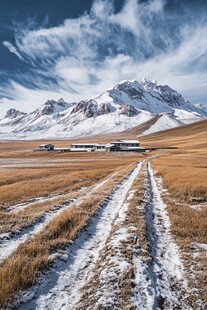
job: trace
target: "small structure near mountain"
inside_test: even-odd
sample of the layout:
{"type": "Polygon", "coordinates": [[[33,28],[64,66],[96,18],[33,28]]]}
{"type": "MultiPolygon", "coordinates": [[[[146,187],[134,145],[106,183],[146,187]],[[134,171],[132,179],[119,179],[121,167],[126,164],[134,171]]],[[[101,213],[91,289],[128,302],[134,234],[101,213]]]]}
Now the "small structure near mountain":
{"type": "Polygon", "coordinates": [[[106,146],[107,151],[126,151],[145,152],[146,150],[146,149],[139,146],[140,144],[141,143],[137,140],[116,140],[118,141],[114,141],[106,146]]]}
{"type": "Polygon", "coordinates": [[[72,145],[68,148],[54,148],[54,145],[50,144],[43,144],[38,147],[38,148],[34,149],[34,151],[47,151],[68,152],[92,152],[105,151],[106,152],[125,151],[144,152],[148,150],[145,148],[140,147],[140,142],[137,140],[117,140],[107,144],[95,143],[78,143],[70,144],[72,145]]]}
{"type": "Polygon", "coordinates": [[[50,144],[41,144],[43,145],[39,145],[39,147],[34,149],[34,151],[54,151],[54,145],[50,144]]]}
{"type": "Polygon", "coordinates": [[[140,143],[138,140],[118,140],[107,144],[91,143],[84,143],[72,144],[71,147],[71,151],[76,152],[81,152],[85,151],[89,152],[94,151],[143,151],[144,149],[139,147],[140,143]]]}
{"type": "Polygon", "coordinates": [[[106,151],[106,144],[98,144],[94,145],[95,152],[96,151],[106,151]]]}
{"type": "Polygon", "coordinates": [[[137,140],[116,140],[118,141],[113,141],[111,144],[117,147],[122,151],[127,151],[132,150],[134,151],[138,149],[140,144],[141,143],[137,140]]]}
{"type": "Polygon", "coordinates": [[[95,144],[91,143],[74,143],[76,144],[71,144],[71,149],[69,149],[73,152],[90,152],[95,150],[95,144]]]}
{"type": "Polygon", "coordinates": [[[78,143],[76,144],[72,144],[71,147],[70,151],[75,152],[82,152],[86,151],[84,152],[101,151],[106,151],[106,146],[105,144],[93,143],[78,143]]]}

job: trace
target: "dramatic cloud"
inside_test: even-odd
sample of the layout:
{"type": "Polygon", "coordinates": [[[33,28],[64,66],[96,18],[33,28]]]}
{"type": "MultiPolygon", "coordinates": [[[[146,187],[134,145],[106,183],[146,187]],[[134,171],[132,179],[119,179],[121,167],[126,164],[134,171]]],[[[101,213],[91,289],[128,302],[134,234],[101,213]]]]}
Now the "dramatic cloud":
{"type": "Polygon", "coordinates": [[[7,41],[2,42],[10,52],[15,54],[24,64],[28,70],[24,73],[20,72],[0,87],[1,103],[4,111],[10,106],[29,111],[41,104],[48,98],[55,98],[64,97],[65,100],[72,101],[94,96],[124,79],[135,79],[140,80],[144,77],[155,79],[160,83],[168,84],[183,93],[189,99],[196,101],[206,101],[207,95],[207,46],[206,42],[207,36],[207,18],[200,11],[196,13],[199,19],[194,17],[194,12],[186,7],[184,13],[169,10],[167,6],[168,1],[160,0],[141,2],[134,0],[126,0],[123,7],[119,12],[115,12],[113,1],[95,0],[90,11],[75,19],[66,19],[61,25],[54,27],[48,27],[46,22],[43,27],[36,24],[31,20],[23,24],[15,25],[15,45],[7,41]]]}
{"type": "Polygon", "coordinates": [[[8,48],[9,51],[14,54],[22,60],[23,59],[19,52],[17,51],[16,47],[11,44],[10,42],[4,41],[3,44],[6,48],[8,48]]]}

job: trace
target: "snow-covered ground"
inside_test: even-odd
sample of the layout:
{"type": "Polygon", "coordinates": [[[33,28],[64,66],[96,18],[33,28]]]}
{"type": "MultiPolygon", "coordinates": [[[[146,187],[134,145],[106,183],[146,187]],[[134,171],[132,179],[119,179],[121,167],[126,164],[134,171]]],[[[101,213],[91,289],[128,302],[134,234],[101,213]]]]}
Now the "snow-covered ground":
{"type": "MultiPolygon", "coordinates": [[[[142,271],[140,279],[140,271],[138,268],[136,279],[138,284],[141,285],[143,281],[143,274],[147,274],[148,286],[145,287],[145,295],[149,297],[146,299],[148,303],[146,307],[146,300],[139,309],[162,309],[165,304],[165,309],[172,310],[177,307],[181,309],[191,309],[190,305],[187,305],[185,300],[187,297],[187,283],[185,279],[183,263],[181,261],[179,248],[172,236],[170,232],[170,221],[166,210],[166,206],[162,200],[160,191],[155,180],[153,171],[149,162],[148,165],[148,176],[146,196],[145,217],[146,218],[147,234],[150,246],[151,263],[142,271]]],[[[140,290],[137,290],[137,294],[139,295],[140,290]]],[[[140,300],[141,296],[137,299],[140,300]]]]}
{"type": "Polygon", "coordinates": [[[65,201],[61,204],[51,211],[46,212],[42,217],[37,220],[37,222],[15,234],[4,234],[0,235],[0,262],[4,260],[16,250],[19,245],[27,241],[29,238],[34,236],[41,231],[48,225],[50,221],[51,221],[62,212],[66,210],[72,206],[78,206],[83,201],[90,196],[90,195],[101,187],[113,177],[118,173],[116,172],[109,177],[98,183],[94,186],[89,189],[81,189],[79,192],[79,197],[75,199],[70,199],[65,201]]]}
{"type": "Polygon", "coordinates": [[[180,124],[177,120],[172,118],[165,114],[166,115],[163,115],[148,129],[141,134],[143,135],[147,135],[156,132],[166,130],[172,128],[174,128],[180,126],[180,124]]]}
{"type": "Polygon", "coordinates": [[[19,309],[36,309],[41,310],[46,309],[50,310],[67,309],[76,309],[76,305],[81,296],[81,290],[93,269],[99,256],[100,251],[103,247],[109,234],[114,220],[119,213],[123,212],[123,208],[127,194],[132,184],[140,170],[142,163],[140,163],[128,176],[128,177],[119,184],[108,201],[93,218],[87,229],[83,231],[70,247],[67,249],[68,260],[58,263],[56,267],[51,271],[47,277],[46,282],[37,287],[37,290],[34,289],[35,294],[33,297],[31,291],[24,295],[24,299],[33,299],[28,303],[24,305],[19,309]]]}
{"type": "Polygon", "coordinates": [[[55,200],[55,199],[62,198],[66,196],[66,194],[53,194],[55,195],[50,195],[46,197],[38,197],[31,199],[28,200],[21,203],[20,203],[10,206],[7,208],[6,209],[7,212],[11,212],[16,213],[21,211],[38,203],[42,203],[55,200]]]}
{"type": "MultiPolygon", "coordinates": [[[[149,164],[146,188],[146,202],[141,212],[144,216],[147,230],[147,236],[150,246],[150,253],[149,262],[142,255],[139,249],[143,246],[139,242],[139,237],[132,233],[133,227],[128,225],[126,219],[129,204],[134,195],[134,191],[129,191],[128,197],[113,224],[113,228],[103,250],[101,251],[98,263],[98,269],[94,270],[99,274],[88,277],[86,285],[91,283],[92,287],[86,288],[85,294],[87,301],[86,308],[90,310],[95,309],[121,309],[120,296],[120,291],[122,275],[128,271],[132,266],[131,261],[124,256],[123,242],[132,239],[137,240],[131,247],[132,262],[134,266],[133,290],[128,297],[128,304],[130,305],[130,297],[133,301],[133,305],[139,310],[164,309],[172,310],[176,307],[182,309],[191,309],[186,300],[188,295],[187,284],[184,273],[184,269],[180,257],[180,252],[178,247],[170,233],[170,222],[166,211],[166,207],[161,198],[161,195],[154,178],[153,172],[149,164]]],[[[82,304],[80,303],[76,309],[80,309],[84,302],[84,297],[82,297],[82,304]]]]}
{"type": "MultiPolygon", "coordinates": [[[[122,310],[117,298],[120,290],[122,276],[133,264],[134,276],[132,280],[131,292],[129,292],[129,306],[132,302],[137,310],[156,310],[160,309],[171,310],[178,309],[193,310],[189,297],[192,291],[187,282],[179,248],[170,231],[170,221],[165,204],[162,199],[163,188],[159,179],[155,177],[151,164],[147,163],[145,190],[145,198],[141,200],[141,205],[136,206],[137,210],[141,211],[140,215],[145,224],[144,234],[148,241],[149,245],[146,256],[139,250],[142,246],[139,236],[133,232],[137,231],[128,223],[127,214],[129,210],[130,201],[134,198],[135,192],[133,185],[136,181],[144,161],[136,166],[115,188],[113,192],[90,220],[87,226],[69,246],[63,250],[59,250],[50,256],[53,265],[46,273],[42,274],[35,286],[23,292],[13,305],[15,309],[28,310],[32,309],[49,310],[111,309],[122,310]],[[129,247],[132,254],[129,262],[123,254],[123,241],[133,239],[129,247]],[[92,291],[87,287],[91,282],[91,285],[98,283],[92,291]],[[87,294],[86,308],[84,308],[84,298],[87,294]]],[[[96,185],[89,191],[89,195],[115,175],[112,175],[96,185]]],[[[201,248],[206,254],[206,244],[195,244],[195,248],[201,248]]],[[[77,204],[88,196],[84,195],[75,203],[77,204]]],[[[41,230],[46,222],[41,226],[35,228],[41,230]]]]}

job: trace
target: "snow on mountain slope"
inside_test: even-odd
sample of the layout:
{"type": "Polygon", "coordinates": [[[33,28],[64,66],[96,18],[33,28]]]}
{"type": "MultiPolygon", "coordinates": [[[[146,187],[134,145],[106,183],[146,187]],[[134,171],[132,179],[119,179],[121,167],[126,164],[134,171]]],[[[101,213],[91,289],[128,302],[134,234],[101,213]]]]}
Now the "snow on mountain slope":
{"type": "Polygon", "coordinates": [[[0,138],[26,138],[28,139],[52,137],[69,137],[120,132],[137,126],[149,120],[157,115],[161,115],[158,122],[148,129],[151,131],[163,130],[201,119],[207,117],[207,111],[200,106],[195,106],[183,98],[181,94],[166,85],[162,86],[158,85],[156,81],[150,81],[145,79],[140,82],[134,81],[124,81],[103,93],[91,99],[83,100],[78,103],[67,103],[62,99],[57,101],[49,100],[39,108],[28,114],[11,109],[7,113],[4,119],[0,121],[0,138]]]}
{"type": "Polygon", "coordinates": [[[145,135],[160,131],[166,130],[167,129],[174,128],[180,125],[180,121],[179,123],[176,119],[172,119],[169,115],[165,114],[166,115],[163,115],[147,130],[142,133],[142,135],[145,135]]]}
{"type": "Polygon", "coordinates": [[[207,107],[201,103],[196,103],[198,104],[194,104],[195,107],[203,110],[207,111],[207,107]]]}

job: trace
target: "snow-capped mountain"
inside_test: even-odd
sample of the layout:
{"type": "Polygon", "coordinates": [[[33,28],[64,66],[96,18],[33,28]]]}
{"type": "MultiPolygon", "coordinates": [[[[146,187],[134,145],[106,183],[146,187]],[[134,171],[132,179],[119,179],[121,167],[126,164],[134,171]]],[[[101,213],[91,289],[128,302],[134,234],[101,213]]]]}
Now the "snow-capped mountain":
{"type": "Polygon", "coordinates": [[[166,85],[158,85],[156,81],[152,81],[145,79],[140,82],[134,81],[124,81],[103,93],[91,99],[83,100],[77,103],[67,103],[62,99],[57,101],[49,100],[36,110],[28,114],[12,109],[7,112],[5,118],[0,121],[0,138],[26,138],[69,137],[119,132],[130,129],[146,122],[158,115],[157,121],[147,130],[146,134],[157,131],[175,127],[207,117],[207,110],[200,106],[193,105],[185,99],[175,90],[166,85]]]}
{"type": "Polygon", "coordinates": [[[195,107],[199,109],[203,110],[207,112],[207,107],[201,103],[196,103],[198,104],[194,104],[195,107]]]}

